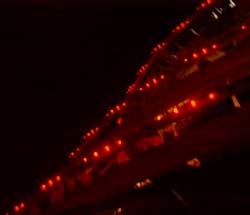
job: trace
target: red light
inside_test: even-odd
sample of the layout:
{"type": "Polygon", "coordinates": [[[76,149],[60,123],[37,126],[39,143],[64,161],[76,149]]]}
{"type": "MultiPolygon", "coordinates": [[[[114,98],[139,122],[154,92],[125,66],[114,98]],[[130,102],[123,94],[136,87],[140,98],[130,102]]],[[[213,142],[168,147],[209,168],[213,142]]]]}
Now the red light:
{"type": "Polygon", "coordinates": [[[210,5],[214,2],[211,0],[207,0],[207,4],[210,5]]]}
{"type": "Polygon", "coordinates": [[[162,119],[162,115],[158,115],[156,118],[158,122],[159,121],[162,119]]]}
{"type": "Polygon", "coordinates": [[[212,47],[213,49],[217,49],[218,48],[217,44],[213,44],[212,47]]]}
{"type": "Polygon", "coordinates": [[[19,212],[20,210],[19,206],[15,206],[14,209],[15,212],[19,212]]]}
{"type": "Polygon", "coordinates": [[[146,83],[146,87],[149,88],[150,88],[150,84],[148,83],[146,83]]]}
{"type": "Polygon", "coordinates": [[[25,208],[25,204],[23,202],[20,204],[20,208],[23,209],[25,208]]]}
{"type": "Polygon", "coordinates": [[[180,24],[182,28],[185,28],[185,23],[183,22],[180,24]]]}
{"type": "Polygon", "coordinates": [[[107,145],[104,147],[106,152],[110,152],[110,147],[107,145]]]}
{"type": "Polygon", "coordinates": [[[139,91],[143,91],[143,88],[141,87],[140,86],[139,91]]]}
{"type": "Polygon", "coordinates": [[[53,186],[53,182],[50,178],[50,180],[48,180],[48,184],[51,188],[53,186]]]}
{"type": "Polygon", "coordinates": [[[41,186],[41,190],[44,191],[46,191],[47,187],[45,184],[42,184],[41,186]]]}
{"type": "Polygon", "coordinates": [[[197,53],[193,53],[193,57],[194,59],[198,58],[198,54],[197,53]]]}
{"type": "Polygon", "coordinates": [[[80,148],[78,146],[76,149],[77,152],[80,152],[80,148]]]}
{"type": "Polygon", "coordinates": [[[121,146],[123,142],[121,142],[123,141],[119,139],[118,141],[117,139],[117,143],[120,147],[121,146]]]}
{"type": "Polygon", "coordinates": [[[188,59],[186,57],[183,61],[185,62],[183,63],[187,63],[188,61],[188,59]]]}
{"type": "Polygon", "coordinates": [[[215,93],[209,93],[209,95],[208,96],[210,100],[214,100],[216,96],[215,93]]]}
{"type": "Polygon", "coordinates": [[[126,107],[127,105],[124,101],[122,104],[123,107],[126,107]]]}
{"type": "Polygon", "coordinates": [[[121,109],[119,105],[116,106],[117,111],[120,111],[121,109]]]}
{"type": "Polygon", "coordinates": [[[205,48],[202,48],[202,52],[205,56],[208,52],[209,51],[205,48]]]}
{"type": "Polygon", "coordinates": [[[201,7],[206,8],[207,4],[206,6],[206,3],[202,3],[201,6],[201,7]]]}
{"type": "Polygon", "coordinates": [[[197,106],[197,102],[195,100],[191,100],[190,103],[192,107],[196,107],[197,106]]]}
{"type": "Polygon", "coordinates": [[[241,30],[246,30],[247,28],[248,27],[244,24],[241,26],[241,30]]]}
{"type": "Polygon", "coordinates": [[[106,117],[109,117],[109,114],[107,112],[106,117]]]}
{"type": "Polygon", "coordinates": [[[59,182],[61,181],[61,176],[59,175],[56,176],[56,181],[59,182]]]}
{"type": "Polygon", "coordinates": [[[88,132],[87,135],[89,137],[92,135],[88,132]]]}
{"type": "Polygon", "coordinates": [[[112,109],[110,110],[111,114],[114,114],[114,110],[112,109]]]}
{"type": "Polygon", "coordinates": [[[74,151],[73,153],[72,151],[70,154],[71,157],[74,157],[75,155],[74,151]]]}
{"type": "Polygon", "coordinates": [[[180,26],[177,26],[176,29],[177,30],[179,31],[180,30],[180,26]]]}
{"type": "Polygon", "coordinates": [[[178,112],[180,111],[176,108],[178,107],[174,107],[173,112],[176,114],[180,113],[178,112]]]}
{"type": "Polygon", "coordinates": [[[162,79],[165,79],[165,77],[166,76],[162,75],[161,74],[160,79],[164,80],[162,79]]]}
{"type": "Polygon", "coordinates": [[[157,84],[158,83],[157,79],[153,78],[155,79],[152,80],[154,84],[157,84]]]}
{"type": "Polygon", "coordinates": [[[95,130],[98,131],[99,131],[99,127],[96,127],[95,130]]]}
{"type": "Polygon", "coordinates": [[[96,150],[93,154],[94,157],[97,158],[99,157],[99,154],[96,150]]]}
{"type": "Polygon", "coordinates": [[[85,157],[82,159],[83,163],[87,163],[88,159],[85,157]]]}
{"type": "Polygon", "coordinates": [[[121,117],[117,119],[117,124],[120,125],[122,124],[123,120],[121,117]]]}

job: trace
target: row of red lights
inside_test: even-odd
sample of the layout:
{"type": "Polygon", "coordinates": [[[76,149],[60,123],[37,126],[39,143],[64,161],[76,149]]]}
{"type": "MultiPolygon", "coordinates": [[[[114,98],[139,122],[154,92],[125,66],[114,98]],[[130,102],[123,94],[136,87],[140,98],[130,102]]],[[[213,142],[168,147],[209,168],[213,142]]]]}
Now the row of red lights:
{"type": "Polygon", "coordinates": [[[48,179],[47,183],[42,184],[40,188],[42,192],[43,190],[44,192],[51,188],[52,188],[57,185],[61,182],[61,177],[62,176],[58,175],[53,179],[48,179]]]}
{"type": "Polygon", "coordinates": [[[145,90],[145,89],[149,89],[153,87],[154,86],[159,84],[160,80],[164,80],[165,79],[165,75],[161,74],[159,78],[152,78],[151,82],[146,82],[144,89],[143,87],[139,87],[138,91],[139,90],[141,92],[145,90]]]}
{"type": "MultiPolygon", "coordinates": [[[[197,108],[198,106],[198,100],[192,99],[189,101],[189,105],[193,108],[197,108]]],[[[169,110],[171,109],[172,111],[171,112],[176,115],[177,115],[181,112],[180,111],[177,106],[175,106],[169,109],[169,110]]],[[[215,100],[217,96],[217,94],[213,92],[212,92],[208,94],[208,99],[211,100],[215,100]]],[[[160,114],[156,116],[155,120],[160,121],[164,118],[163,114],[160,114]]]]}
{"type": "Polygon", "coordinates": [[[106,117],[112,116],[112,115],[116,114],[116,113],[121,111],[123,108],[127,107],[127,103],[125,102],[124,101],[121,105],[117,105],[113,108],[109,110],[109,111],[106,115],[106,117]]]}
{"type": "MultiPolygon", "coordinates": [[[[105,155],[108,153],[111,153],[112,149],[111,145],[105,145],[104,147],[103,145],[103,150],[95,151],[92,153],[92,159],[95,159],[93,160],[99,159],[101,155],[101,151],[104,151],[105,155]]],[[[123,140],[119,139],[115,141],[116,145],[119,147],[123,145],[124,144],[123,140]]],[[[88,157],[84,156],[82,159],[82,161],[85,165],[89,160],[88,157]]]]}

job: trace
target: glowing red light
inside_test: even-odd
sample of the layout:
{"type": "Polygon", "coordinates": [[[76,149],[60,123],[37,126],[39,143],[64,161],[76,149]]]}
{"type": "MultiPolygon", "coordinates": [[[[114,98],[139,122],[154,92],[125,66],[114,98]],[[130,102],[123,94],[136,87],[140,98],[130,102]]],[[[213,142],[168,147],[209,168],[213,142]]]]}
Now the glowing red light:
{"type": "Polygon", "coordinates": [[[190,103],[192,107],[196,107],[197,106],[197,102],[195,100],[191,100],[190,103]]]}
{"type": "Polygon", "coordinates": [[[186,57],[183,61],[185,62],[183,63],[187,63],[188,61],[188,59],[186,57]]]}
{"type": "Polygon", "coordinates": [[[128,106],[127,105],[126,102],[123,102],[122,105],[124,107],[128,106]]]}
{"type": "Polygon", "coordinates": [[[116,106],[117,111],[120,111],[121,109],[119,105],[116,106]]]}
{"type": "Polygon", "coordinates": [[[146,83],[146,87],[149,88],[150,88],[150,84],[148,83],[146,83]]]}
{"type": "Polygon", "coordinates": [[[214,100],[216,97],[215,93],[209,93],[209,95],[208,96],[210,100],[214,100]]]}
{"type": "Polygon", "coordinates": [[[179,31],[180,30],[180,26],[177,26],[176,29],[177,30],[179,31]]]}
{"type": "Polygon", "coordinates": [[[87,163],[88,159],[85,157],[82,159],[84,163],[87,163]]]}
{"type": "Polygon", "coordinates": [[[23,202],[20,204],[20,208],[23,209],[25,208],[25,204],[23,202]]]}
{"type": "Polygon", "coordinates": [[[114,110],[112,109],[110,110],[111,114],[114,114],[114,110]]]}
{"type": "Polygon", "coordinates": [[[46,191],[47,187],[45,184],[42,184],[41,186],[41,190],[44,191],[46,191]]]}
{"type": "Polygon", "coordinates": [[[185,23],[183,22],[180,24],[182,28],[185,28],[185,23]]]}
{"type": "Polygon", "coordinates": [[[91,132],[93,135],[95,133],[94,129],[91,129],[90,133],[91,132]]]}
{"type": "Polygon", "coordinates": [[[59,175],[56,176],[56,181],[59,182],[61,181],[61,176],[59,175]]]}
{"type": "Polygon", "coordinates": [[[205,48],[202,48],[202,52],[205,56],[208,52],[209,51],[205,48]]]}
{"type": "Polygon", "coordinates": [[[80,152],[80,148],[78,146],[76,149],[77,152],[80,152]]]}
{"type": "Polygon", "coordinates": [[[162,119],[162,115],[158,115],[156,118],[157,121],[160,121],[162,119]]]}
{"type": "Polygon", "coordinates": [[[217,44],[213,44],[212,47],[213,49],[217,49],[218,47],[218,45],[217,44]]]}
{"type": "Polygon", "coordinates": [[[15,206],[14,209],[15,212],[19,212],[20,210],[19,206],[15,206]]]}
{"type": "Polygon", "coordinates": [[[72,151],[70,154],[71,157],[74,157],[75,155],[74,151],[73,153],[72,151]]]}
{"type": "Polygon", "coordinates": [[[201,6],[201,7],[206,8],[207,4],[206,6],[206,3],[202,3],[201,6]]]}
{"type": "Polygon", "coordinates": [[[106,117],[109,117],[109,114],[107,112],[106,117]]]}
{"type": "Polygon", "coordinates": [[[139,91],[143,91],[143,88],[141,87],[140,86],[139,91]]]}
{"type": "Polygon", "coordinates": [[[86,135],[89,137],[92,135],[88,132],[86,135]]]}
{"type": "Polygon", "coordinates": [[[48,181],[48,185],[51,187],[55,184],[53,182],[50,178],[48,181]]]}
{"type": "Polygon", "coordinates": [[[123,143],[121,139],[117,140],[117,145],[121,146],[123,143]]]}
{"type": "Polygon", "coordinates": [[[174,107],[173,112],[176,114],[180,113],[179,112],[178,108],[176,107],[174,107]]]}
{"type": "Polygon", "coordinates": [[[106,152],[110,152],[110,147],[107,145],[104,147],[106,152]]]}
{"type": "Polygon", "coordinates": [[[98,131],[99,131],[99,127],[96,127],[95,130],[98,131]]]}
{"type": "Polygon", "coordinates": [[[117,119],[117,124],[120,125],[122,124],[123,120],[121,117],[117,119]]]}
{"type": "Polygon", "coordinates": [[[192,55],[194,59],[198,58],[198,54],[197,53],[193,53],[193,55],[192,55]]]}
{"type": "Polygon", "coordinates": [[[244,23],[241,27],[242,30],[246,30],[247,28],[247,27],[244,23]]]}
{"type": "Polygon", "coordinates": [[[152,78],[154,79],[152,80],[154,84],[157,84],[158,82],[156,78],[152,78]]]}
{"type": "Polygon", "coordinates": [[[165,77],[166,76],[162,75],[161,74],[160,79],[164,80],[162,79],[165,79],[165,77]]]}
{"type": "Polygon", "coordinates": [[[214,2],[211,0],[207,0],[207,4],[210,5],[214,2]]]}
{"type": "Polygon", "coordinates": [[[99,154],[96,150],[93,154],[94,157],[97,158],[99,157],[99,154]]]}

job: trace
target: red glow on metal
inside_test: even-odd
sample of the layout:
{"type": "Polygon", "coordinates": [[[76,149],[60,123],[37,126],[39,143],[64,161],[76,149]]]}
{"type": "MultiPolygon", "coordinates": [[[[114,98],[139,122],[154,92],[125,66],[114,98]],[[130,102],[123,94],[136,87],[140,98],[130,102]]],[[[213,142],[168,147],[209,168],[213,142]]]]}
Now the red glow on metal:
{"type": "Polygon", "coordinates": [[[14,210],[15,212],[19,212],[20,210],[19,206],[14,206],[14,210]]]}

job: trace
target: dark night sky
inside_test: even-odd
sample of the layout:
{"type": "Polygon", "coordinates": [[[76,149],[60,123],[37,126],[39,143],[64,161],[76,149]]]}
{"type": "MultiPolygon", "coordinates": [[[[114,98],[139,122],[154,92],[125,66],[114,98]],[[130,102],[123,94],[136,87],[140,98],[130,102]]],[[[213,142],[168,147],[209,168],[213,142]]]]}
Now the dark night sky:
{"type": "Polygon", "coordinates": [[[155,44],[166,36],[170,28],[188,15],[192,10],[195,1],[164,1],[165,3],[154,1],[147,3],[129,1],[117,4],[117,1],[103,1],[99,2],[95,1],[70,3],[66,2],[62,3],[43,1],[21,4],[12,0],[0,6],[0,32],[1,116],[0,169],[1,173],[0,182],[0,206],[5,207],[29,193],[39,185],[41,181],[65,162],[66,153],[79,143],[79,131],[80,125],[85,128],[89,128],[95,124],[109,106],[116,103],[123,95],[128,85],[134,80],[136,71],[146,60],[150,50],[155,44]]]}

